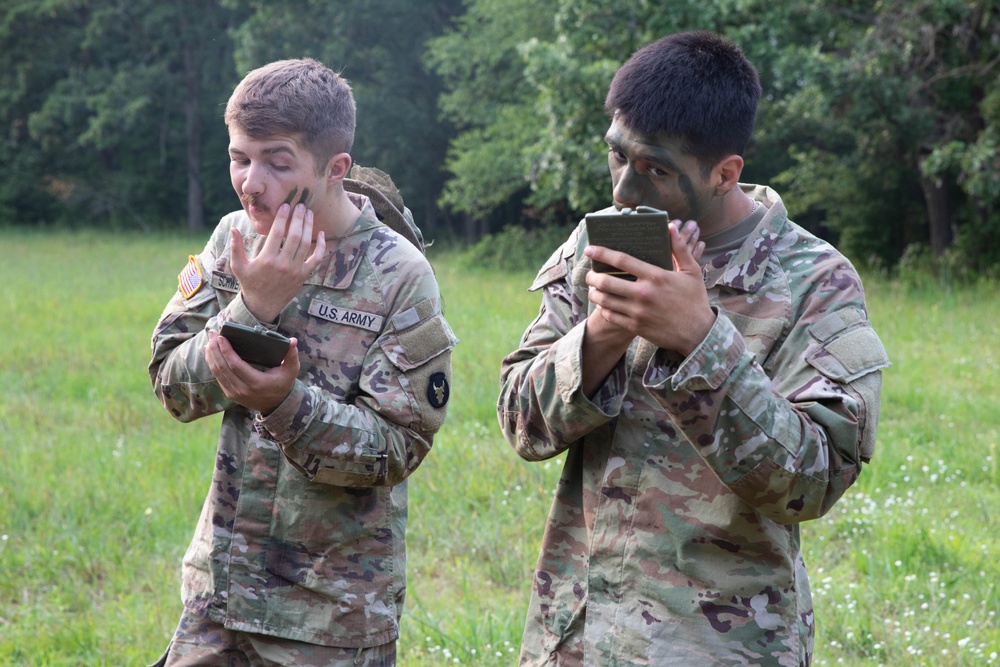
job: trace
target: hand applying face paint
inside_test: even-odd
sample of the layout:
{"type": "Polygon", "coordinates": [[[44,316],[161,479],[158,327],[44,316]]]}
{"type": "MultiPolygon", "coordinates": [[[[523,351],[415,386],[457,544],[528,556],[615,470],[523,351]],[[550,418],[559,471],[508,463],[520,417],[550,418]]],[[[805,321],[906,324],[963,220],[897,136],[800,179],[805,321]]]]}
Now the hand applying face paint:
{"type": "Polygon", "coordinates": [[[255,258],[248,259],[245,253],[242,236],[236,228],[232,229],[232,269],[240,283],[245,304],[248,309],[261,322],[275,322],[282,310],[300,290],[304,282],[318,265],[326,253],[325,235],[322,231],[317,234],[313,244],[313,212],[300,203],[293,209],[287,204],[282,204],[278,209],[273,224],[260,252],[255,258]]]}

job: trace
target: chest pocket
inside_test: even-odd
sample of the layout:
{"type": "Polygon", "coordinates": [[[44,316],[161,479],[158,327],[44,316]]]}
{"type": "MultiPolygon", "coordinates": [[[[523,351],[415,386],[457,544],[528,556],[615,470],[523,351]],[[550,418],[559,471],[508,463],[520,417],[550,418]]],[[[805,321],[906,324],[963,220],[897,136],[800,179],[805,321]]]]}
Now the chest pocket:
{"type": "Polygon", "coordinates": [[[384,316],[369,303],[349,300],[350,292],[315,287],[307,291],[305,295],[297,298],[282,314],[282,329],[288,328],[287,335],[300,337],[300,354],[309,360],[302,359],[304,371],[307,363],[310,382],[330,392],[339,400],[350,402],[359,392],[359,383],[366,358],[384,326],[384,316]]]}
{"type": "Polygon", "coordinates": [[[766,367],[766,359],[770,354],[775,344],[781,337],[784,330],[784,321],[780,319],[751,317],[737,312],[728,311],[723,308],[723,312],[740,332],[745,340],[748,350],[754,355],[756,360],[762,367],[766,367]]]}
{"type": "Polygon", "coordinates": [[[230,265],[231,249],[229,236],[227,233],[225,246],[219,250],[219,256],[204,264],[207,269],[206,280],[210,289],[206,290],[214,295],[217,299],[220,310],[226,308],[236,297],[240,292],[239,281],[232,272],[230,265]]]}

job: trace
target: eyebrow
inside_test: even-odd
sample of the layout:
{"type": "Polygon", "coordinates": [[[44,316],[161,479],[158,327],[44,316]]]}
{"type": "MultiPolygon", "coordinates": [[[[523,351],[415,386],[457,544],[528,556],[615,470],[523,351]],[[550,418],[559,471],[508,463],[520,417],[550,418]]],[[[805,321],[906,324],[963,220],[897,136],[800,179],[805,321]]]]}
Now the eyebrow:
{"type": "MultiPolygon", "coordinates": [[[[295,158],[295,154],[289,147],[281,146],[264,149],[260,152],[264,155],[272,155],[280,153],[285,153],[295,158]]],[[[246,156],[247,154],[238,148],[230,147],[228,151],[230,155],[246,156]]]]}
{"type": "Polygon", "coordinates": [[[684,173],[680,166],[667,156],[660,155],[662,156],[643,154],[639,157],[646,161],[655,163],[665,167],[669,170],[679,173],[684,173]]]}
{"type": "MultiPolygon", "coordinates": [[[[655,163],[675,172],[682,173],[680,166],[672,160],[669,156],[665,155],[649,153],[639,153],[638,158],[645,161],[655,163]]],[[[609,133],[605,135],[604,139],[610,148],[624,152],[622,143],[609,133]]]]}

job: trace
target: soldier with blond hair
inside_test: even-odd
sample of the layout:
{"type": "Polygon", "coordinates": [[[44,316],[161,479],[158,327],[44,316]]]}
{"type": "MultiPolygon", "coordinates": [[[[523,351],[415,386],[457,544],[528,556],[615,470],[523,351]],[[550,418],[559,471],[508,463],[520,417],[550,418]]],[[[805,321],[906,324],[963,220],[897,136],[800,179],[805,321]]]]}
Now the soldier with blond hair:
{"type": "Polygon", "coordinates": [[[183,614],[161,664],[168,667],[293,665],[390,667],[394,663],[405,590],[406,481],[425,457],[446,414],[454,336],[442,313],[439,289],[407,210],[395,196],[348,180],[355,127],[355,104],[348,82],[320,63],[308,59],[279,61],[250,72],[233,92],[226,109],[231,180],[243,208],[224,217],[199,255],[191,255],[178,278],[178,288],[154,329],[149,373],[157,396],[171,415],[182,422],[222,414],[212,482],[182,567],[183,614]],[[278,365],[248,363],[221,332],[225,325],[242,325],[267,340],[291,339],[278,365]]]}

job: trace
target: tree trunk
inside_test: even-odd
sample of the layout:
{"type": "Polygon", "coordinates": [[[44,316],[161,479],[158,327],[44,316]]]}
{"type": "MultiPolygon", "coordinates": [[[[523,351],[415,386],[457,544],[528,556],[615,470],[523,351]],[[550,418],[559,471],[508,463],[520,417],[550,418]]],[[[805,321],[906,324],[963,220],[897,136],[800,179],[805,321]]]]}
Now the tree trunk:
{"type": "Polygon", "coordinates": [[[424,214],[421,220],[416,222],[423,232],[433,234],[436,227],[436,217],[433,204],[433,200],[431,198],[424,207],[424,214]]]}
{"type": "Polygon", "coordinates": [[[189,43],[184,48],[183,55],[186,96],[184,107],[186,126],[186,156],[187,178],[187,225],[190,230],[204,229],[203,188],[201,174],[202,142],[202,133],[200,112],[201,94],[201,81],[200,60],[197,48],[189,43]]]}
{"type": "Polygon", "coordinates": [[[942,181],[932,176],[922,175],[920,179],[920,186],[924,196],[929,220],[929,235],[932,252],[936,255],[941,256],[954,240],[953,225],[953,213],[950,193],[942,181]]]}

